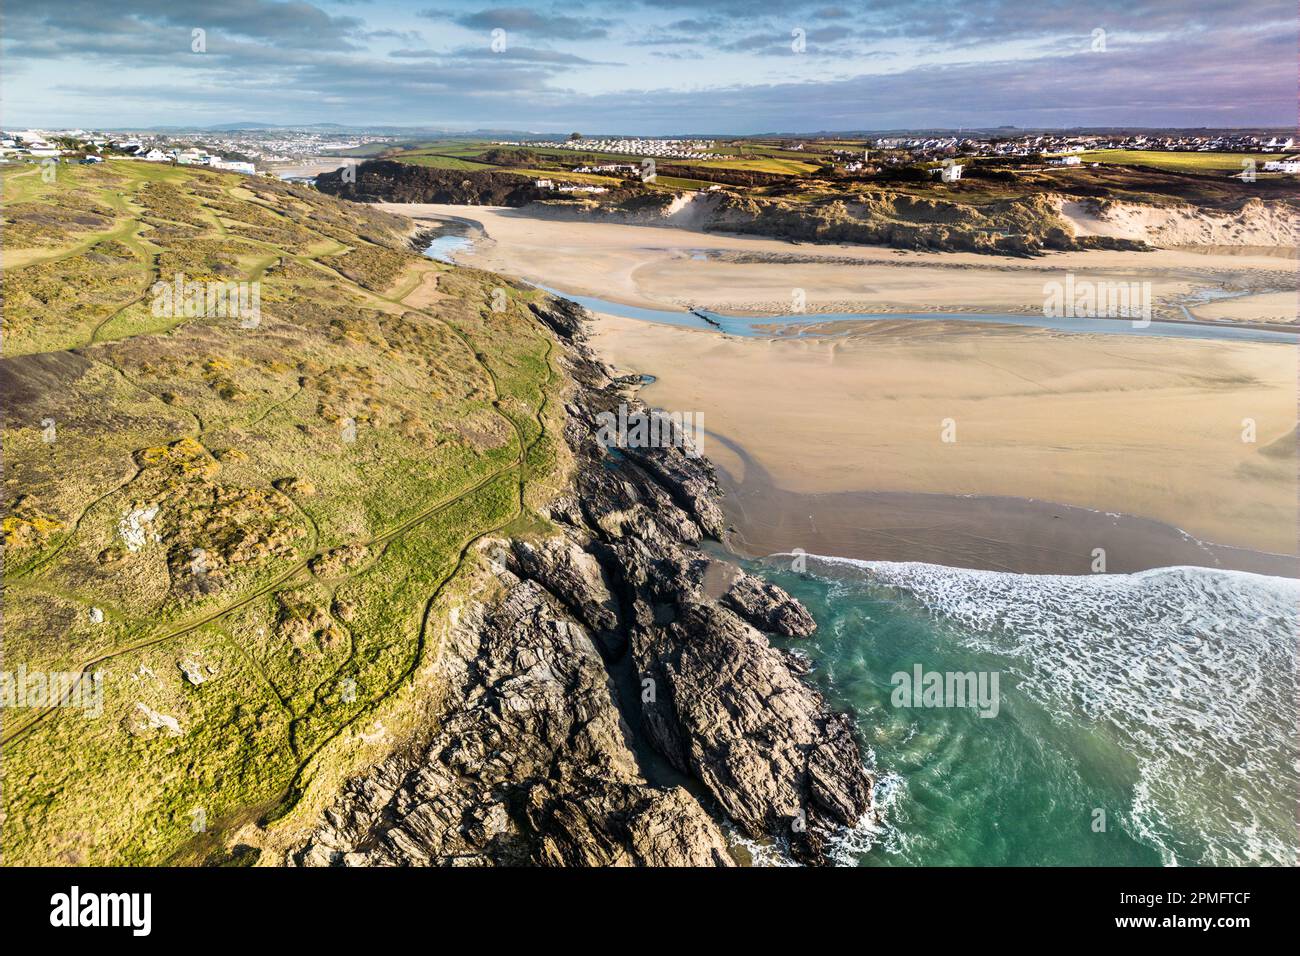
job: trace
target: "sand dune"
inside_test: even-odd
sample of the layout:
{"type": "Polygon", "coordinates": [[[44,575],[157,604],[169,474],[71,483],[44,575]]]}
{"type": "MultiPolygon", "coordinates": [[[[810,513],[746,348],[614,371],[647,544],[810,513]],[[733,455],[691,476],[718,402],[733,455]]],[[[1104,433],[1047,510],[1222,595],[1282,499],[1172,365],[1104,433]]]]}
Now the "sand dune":
{"type": "Polygon", "coordinates": [[[1205,245],[1242,246],[1293,246],[1297,237],[1295,219],[1288,208],[1252,200],[1239,210],[1229,213],[1201,210],[1189,205],[1155,206],[1121,202],[1061,201],[1060,214],[1073,226],[1075,236],[1104,236],[1145,241],[1152,245],[1163,247],[1180,247],[1205,245]]]}

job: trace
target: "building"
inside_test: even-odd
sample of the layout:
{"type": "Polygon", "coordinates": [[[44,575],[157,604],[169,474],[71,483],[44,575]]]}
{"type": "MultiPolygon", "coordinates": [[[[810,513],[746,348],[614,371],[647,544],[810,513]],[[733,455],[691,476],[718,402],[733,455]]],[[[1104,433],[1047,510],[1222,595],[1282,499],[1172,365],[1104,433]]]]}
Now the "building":
{"type": "Polygon", "coordinates": [[[1069,155],[1049,160],[1049,165],[1066,166],[1076,166],[1081,164],[1081,160],[1079,156],[1075,155],[1069,155]]]}
{"type": "Polygon", "coordinates": [[[1300,173],[1300,160],[1288,160],[1268,161],[1264,163],[1263,170],[1267,172],[1278,172],[1292,174],[1300,173]]]}
{"type": "Polygon", "coordinates": [[[939,174],[943,182],[955,182],[961,179],[964,168],[962,164],[949,163],[939,167],[934,168],[930,170],[931,175],[939,174]]]}
{"type": "Polygon", "coordinates": [[[255,174],[256,170],[255,166],[252,162],[223,160],[219,158],[209,157],[208,165],[212,168],[224,171],[229,171],[249,175],[255,174]]]}

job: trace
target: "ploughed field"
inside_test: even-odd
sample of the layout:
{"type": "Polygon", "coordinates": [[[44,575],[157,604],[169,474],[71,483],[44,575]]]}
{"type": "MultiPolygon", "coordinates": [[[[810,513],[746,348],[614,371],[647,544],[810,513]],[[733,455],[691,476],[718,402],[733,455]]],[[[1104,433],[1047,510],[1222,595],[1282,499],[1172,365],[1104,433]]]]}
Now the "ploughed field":
{"type": "Polygon", "coordinates": [[[408,248],[408,221],[277,181],[123,160],[94,167],[59,165],[48,182],[36,165],[3,169],[5,334],[3,342],[5,603],[3,671],[11,678],[83,673],[77,693],[44,701],[28,679],[22,705],[3,708],[1,844],[6,864],[190,862],[205,859],[222,834],[259,818],[285,826],[414,721],[435,682],[424,682],[473,542],[492,531],[534,526],[529,504],[547,491],[560,467],[552,344],[527,311],[530,294],[495,276],[436,264],[408,248]],[[187,309],[190,285],[231,290],[230,298],[187,309]]]}

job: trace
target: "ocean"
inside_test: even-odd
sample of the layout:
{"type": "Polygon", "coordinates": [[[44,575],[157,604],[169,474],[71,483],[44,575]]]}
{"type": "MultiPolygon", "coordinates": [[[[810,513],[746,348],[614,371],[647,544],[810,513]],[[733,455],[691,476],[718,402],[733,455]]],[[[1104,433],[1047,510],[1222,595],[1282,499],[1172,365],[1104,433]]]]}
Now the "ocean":
{"type": "Polygon", "coordinates": [[[918,563],[871,562],[810,556],[775,556],[750,567],[803,601],[820,624],[813,638],[777,642],[810,658],[816,667],[809,676],[834,706],[853,713],[865,744],[864,759],[876,774],[883,825],[850,831],[839,843],[837,861],[846,865],[1125,865],[1296,864],[1297,727],[1296,650],[1300,580],[1182,566],[1125,575],[1028,575],[958,569],[918,563]]]}

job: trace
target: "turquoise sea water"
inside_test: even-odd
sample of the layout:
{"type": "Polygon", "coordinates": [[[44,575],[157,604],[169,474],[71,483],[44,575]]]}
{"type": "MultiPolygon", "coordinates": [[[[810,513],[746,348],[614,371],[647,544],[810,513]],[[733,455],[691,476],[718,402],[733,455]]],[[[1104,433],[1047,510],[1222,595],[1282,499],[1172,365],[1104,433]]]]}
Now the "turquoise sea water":
{"type": "Polygon", "coordinates": [[[820,623],[813,639],[780,642],[807,655],[816,665],[811,677],[834,706],[852,711],[868,748],[864,758],[876,773],[884,824],[847,834],[838,861],[850,865],[1185,865],[1295,862],[1297,770],[1296,733],[1296,637],[1300,581],[1180,567],[1131,575],[1055,576],[972,571],[923,565],[808,558],[803,574],[790,569],[790,558],[769,558],[756,569],[804,601],[820,623]],[[998,711],[989,718],[968,707],[896,707],[894,673],[912,674],[918,663],[925,672],[999,673],[998,711]]]}

